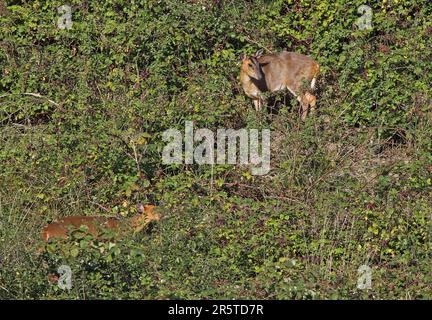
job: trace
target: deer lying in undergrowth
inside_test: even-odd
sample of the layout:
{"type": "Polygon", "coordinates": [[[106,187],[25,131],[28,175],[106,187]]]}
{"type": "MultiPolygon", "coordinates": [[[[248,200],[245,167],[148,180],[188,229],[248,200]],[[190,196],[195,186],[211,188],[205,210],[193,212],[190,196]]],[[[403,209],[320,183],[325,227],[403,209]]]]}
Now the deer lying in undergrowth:
{"type": "MultiPolygon", "coordinates": [[[[84,231],[91,235],[90,239],[99,240],[107,240],[107,235],[110,243],[129,234],[139,232],[153,221],[160,221],[160,215],[155,212],[155,206],[138,204],[137,209],[138,214],[129,218],[118,219],[114,217],[92,216],[81,216],[83,215],[65,217],[55,222],[50,223],[43,228],[42,237],[45,245],[38,249],[38,253],[49,253],[62,252],[63,247],[56,247],[50,249],[50,239],[58,239],[67,240],[64,245],[72,244],[75,239],[74,231],[84,231]],[[111,233],[106,234],[106,231],[114,231],[111,233]]],[[[60,275],[56,272],[50,272],[48,275],[48,281],[52,283],[58,283],[60,275]]]]}
{"type": "Polygon", "coordinates": [[[264,102],[262,92],[274,92],[287,89],[297,98],[301,105],[301,119],[305,120],[308,113],[309,109],[314,110],[316,103],[316,97],[310,93],[315,87],[316,82],[320,69],[318,63],[310,57],[297,53],[284,51],[279,53],[262,55],[262,50],[260,50],[254,55],[249,57],[244,54],[241,55],[242,64],[241,65],[240,80],[243,88],[246,95],[253,99],[256,110],[259,112],[264,102]],[[310,82],[310,89],[303,89],[303,81],[310,82]]]}
{"type": "Polygon", "coordinates": [[[93,216],[71,216],[63,218],[55,222],[49,224],[43,229],[42,238],[46,243],[52,238],[60,238],[67,239],[71,229],[77,229],[84,225],[88,228],[88,232],[97,238],[101,235],[104,229],[109,229],[114,231],[120,238],[130,233],[135,233],[140,231],[151,222],[160,220],[160,215],[154,212],[155,206],[138,204],[137,207],[138,214],[129,218],[125,218],[121,220],[113,217],[93,216]]]}

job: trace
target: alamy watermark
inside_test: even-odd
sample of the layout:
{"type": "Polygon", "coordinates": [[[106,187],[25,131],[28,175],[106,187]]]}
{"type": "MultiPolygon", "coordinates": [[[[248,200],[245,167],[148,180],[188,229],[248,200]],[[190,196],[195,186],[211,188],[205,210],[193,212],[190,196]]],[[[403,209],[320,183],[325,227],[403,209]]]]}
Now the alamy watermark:
{"type": "Polygon", "coordinates": [[[60,276],[58,280],[58,284],[59,288],[65,290],[65,289],[70,290],[72,287],[72,272],[70,266],[66,265],[61,265],[57,270],[60,276]]]}
{"type": "Polygon", "coordinates": [[[366,5],[362,5],[357,8],[357,12],[363,15],[357,19],[356,24],[360,30],[371,30],[372,28],[372,21],[373,13],[372,8],[366,5]]]}
{"type": "Polygon", "coordinates": [[[186,121],[185,126],[184,135],[179,129],[169,129],[163,132],[163,140],[169,143],[163,148],[162,159],[163,164],[213,164],[240,164],[244,165],[251,164],[251,175],[266,175],[270,170],[270,129],[261,129],[261,147],[259,143],[259,129],[237,129],[239,130],[221,128],[217,130],[216,134],[212,131],[206,128],[194,129],[192,121],[186,121]],[[183,139],[184,141],[184,155],[183,152],[183,139]],[[195,147],[194,143],[199,143],[195,147]]]}
{"type": "Polygon", "coordinates": [[[370,289],[372,288],[372,269],[367,265],[362,265],[358,268],[357,272],[359,276],[357,280],[357,288],[361,290],[370,289]]]}
{"type": "Polygon", "coordinates": [[[58,18],[57,23],[57,27],[61,29],[71,29],[73,24],[72,19],[72,10],[70,6],[68,5],[63,5],[57,8],[59,14],[63,14],[58,18]]]}

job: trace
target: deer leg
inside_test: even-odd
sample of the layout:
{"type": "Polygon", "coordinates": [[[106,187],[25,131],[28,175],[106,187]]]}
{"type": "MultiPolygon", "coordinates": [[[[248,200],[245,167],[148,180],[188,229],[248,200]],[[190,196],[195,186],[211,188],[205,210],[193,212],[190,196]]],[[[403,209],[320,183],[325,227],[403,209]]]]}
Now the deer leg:
{"type": "Polygon", "coordinates": [[[305,95],[300,95],[302,96],[298,96],[297,99],[300,103],[301,108],[300,111],[300,116],[302,121],[305,121],[306,118],[309,110],[309,105],[306,100],[305,97],[305,95]]]}
{"type": "Polygon", "coordinates": [[[309,105],[307,104],[302,104],[301,107],[302,108],[301,111],[301,120],[304,121],[305,121],[309,111],[309,105]]]}
{"type": "Polygon", "coordinates": [[[301,118],[304,122],[309,112],[309,110],[312,114],[315,110],[316,102],[316,97],[308,92],[305,92],[302,96],[297,98],[301,105],[301,118]]]}
{"type": "Polygon", "coordinates": [[[256,111],[259,111],[259,100],[257,99],[253,99],[253,101],[255,108],[256,111]]]}
{"type": "Polygon", "coordinates": [[[316,97],[308,92],[306,92],[305,95],[306,100],[310,107],[310,112],[313,113],[315,112],[316,102],[316,97]]]}
{"type": "Polygon", "coordinates": [[[310,110],[311,114],[314,114],[316,110],[316,98],[315,101],[314,99],[310,105],[310,110]]]}
{"type": "Polygon", "coordinates": [[[254,99],[253,101],[255,108],[257,112],[261,111],[262,106],[263,104],[263,102],[262,98],[256,98],[258,99],[254,99]]]}

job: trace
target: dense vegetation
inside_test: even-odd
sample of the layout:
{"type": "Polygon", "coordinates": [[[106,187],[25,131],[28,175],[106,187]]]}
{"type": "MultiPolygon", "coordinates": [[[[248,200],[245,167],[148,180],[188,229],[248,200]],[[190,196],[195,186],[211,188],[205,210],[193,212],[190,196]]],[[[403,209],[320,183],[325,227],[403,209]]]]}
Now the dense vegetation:
{"type": "Polygon", "coordinates": [[[182,298],[348,299],[432,299],[432,221],[432,48],[432,3],[428,0],[368,0],[274,0],[169,0],[35,1],[6,1],[0,7],[0,298],[87,298],[132,298],[147,299],[182,298]],[[303,122],[299,120],[296,101],[288,99],[278,112],[270,110],[257,114],[239,84],[239,54],[252,53],[261,48],[273,53],[284,49],[309,54],[321,64],[322,76],[318,83],[318,112],[303,122]],[[169,128],[183,129],[188,120],[204,128],[271,128],[271,172],[263,176],[252,176],[247,165],[163,165],[161,132],[169,128]],[[119,242],[98,241],[78,233],[74,242],[51,244],[47,253],[39,254],[41,228],[48,222],[71,214],[133,216],[136,202],[157,203],[163,219],[145,231],[119,242]],[[47,274],[62,264],[70,265],[73,273],[73,289],[65,291],[47,280],[47,274]],[[358,268],[365,264],[372,268],[372,289],[357,289],[358,268]],[[72,5],[72,29],[58,29],[59,5],[72,5]],[[361,16],[357,9],[365,3],[372,8],[372,28],[359,28],[356,22],[361,16]]]}

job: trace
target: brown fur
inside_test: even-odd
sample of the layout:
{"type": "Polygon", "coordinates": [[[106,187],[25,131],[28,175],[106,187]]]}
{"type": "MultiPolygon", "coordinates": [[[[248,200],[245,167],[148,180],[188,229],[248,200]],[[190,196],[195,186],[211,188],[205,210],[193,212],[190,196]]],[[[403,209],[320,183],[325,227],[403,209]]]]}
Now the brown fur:
{"type": "Polygon", "coordinates": [[[48,224],[42,231],[42,238],[46,243],[52,238],[60,238],[67,239],[69,230],[79,228],[82,226],[87,226],[89,233],[96,237],[98,237],[103,229],[110,229],[119,233],[119,236],[129,232],[137,232],[144,228],[148,224],[152,221],[156,221],[160,219],[159,215],[154,212],[155,205],[145,205],[143,209],[144,213],[122,220],[112,217],[92,216],[71,216],[60,219],[59,221],[48,224]]]}
{"type": "Polygon", "coordinates": [[[287,89],[296,96],[300,103],[302,108],[302,119],[305,119],[310,107],[314,108],[316,104],[316,97],[309,92],[312,90],[303,90],[302,85],[303,81],[310,82],[319,75],[319,64],[310,57],[297,53],[284,51],[276,54],[256,55],[251,57],[243,56],[240,75],[240,80],[246,95],[253,99],[257,111],[259,111],[264,101],[261,93],[268,91],[272,92],[287,89]]]}

